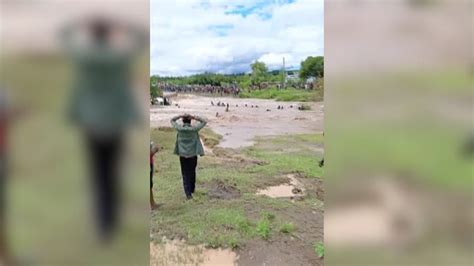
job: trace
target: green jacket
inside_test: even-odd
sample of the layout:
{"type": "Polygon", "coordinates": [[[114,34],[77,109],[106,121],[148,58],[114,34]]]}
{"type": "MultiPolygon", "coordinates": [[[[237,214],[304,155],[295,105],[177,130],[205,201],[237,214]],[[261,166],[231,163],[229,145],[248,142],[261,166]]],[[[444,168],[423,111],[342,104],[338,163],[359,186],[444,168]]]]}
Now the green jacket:
{"type": "MultiPolygon", "coordinates": [[[[64,45],[67,53],[71,56],[75,64],[76,76],[74,81],[69,109],[70,118],[80,126],[98,134],[105,135],[119,134],[130,125],[137,122],[140,118],[139,109],[132,91],[131,64],[134,57],[141,44],[137,37],[133,38],[137,43],[131,48],[125,51],[118,51],[113,49],[106,44],[100,43],[92,43],[85,47],[79,47],[71,40],[74,30],[67,27],[63,34],[64,45]]],[[[131,35],[136,36],[137,32],[132,32],[131,35]]]]}
{"type": "Polygon", "coordinates": [[[198,125],[191,125],[181,124],[176,121],[181,117],[177,116],[171,119],[171,123],[173,127],[177,130],[177,135],[175,147],[174,154],[178,155],[182,157],[193,157],[198,155],[203,156],[204,154],[204,150],[198,133],[207,123],[207,119],[199,117],[194,117],[198,121],[198,125]]]}

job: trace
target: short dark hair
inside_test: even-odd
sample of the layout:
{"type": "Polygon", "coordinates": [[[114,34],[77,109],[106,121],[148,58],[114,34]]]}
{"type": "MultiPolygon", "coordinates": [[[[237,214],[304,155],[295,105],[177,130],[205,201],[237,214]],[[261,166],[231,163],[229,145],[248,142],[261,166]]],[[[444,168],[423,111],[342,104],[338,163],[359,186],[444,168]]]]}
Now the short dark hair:
{"type": "Polygon", "coordinates": [[[110,34],[111,30],[111,24],[107,20],[100,18],[96,18],[91,22],[90,26],[90,30],[93,37],[96,41],[102,41],[107,40],[110,34]]]}
{"type": "Polygon", "coordinates": [[[191,118],[188,116],[186,116],[182,118],[183,123],[186,124],[190,124],[191,122],[191,118]]]}

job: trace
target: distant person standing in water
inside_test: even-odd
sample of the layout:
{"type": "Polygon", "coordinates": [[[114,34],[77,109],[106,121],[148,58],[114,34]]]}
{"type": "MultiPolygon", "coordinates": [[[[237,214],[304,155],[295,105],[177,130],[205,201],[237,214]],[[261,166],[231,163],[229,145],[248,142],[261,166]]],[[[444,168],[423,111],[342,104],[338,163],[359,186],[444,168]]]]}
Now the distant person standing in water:
{"type": "Polygon", "coordinates": [[[177,135],[174,153],[180,157],[181,172],[182,174],[184,191],[187,199],[192,199],[192,195],[195,190],[196,174],[196,170],[198,158],[197,156],[204,156],[204,150],[199,136],[199,132],[207,123],[207,119],[200,117],[186,114],[173,117],[171,121],[172,126],[177,130],[177,135]],[[191,120],[196,120],[197,124],[193,125],[191,120]],[[182,120],[182,124],[177,122],[180,118],[182,120]]]}

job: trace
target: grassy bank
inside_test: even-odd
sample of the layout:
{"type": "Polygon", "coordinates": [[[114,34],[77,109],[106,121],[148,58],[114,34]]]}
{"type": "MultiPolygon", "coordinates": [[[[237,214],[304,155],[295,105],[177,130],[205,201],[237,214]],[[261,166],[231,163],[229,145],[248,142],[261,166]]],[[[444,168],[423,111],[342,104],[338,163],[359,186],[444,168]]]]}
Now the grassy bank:
{"type": "Polygon", "coordinates": [[[277,101],[299,101],[303,102],[316,101],[323,101],[323,96],[321,91],[315,90],[306,90],[290,88],[285,89],[270,88],[266,89],[251,91],[245,91],[240,94],[240,98],[246,98],[269,99],[273,99],[277,101]]]}
{"type": "MultiPolygon", "coordinates": [[[[314,226],[308,229],[307,224],[322,226],[322,200],[313,190],[316,186],[306,186],[308,193],[302,200],[293,202],[287,199],[274,199],[254,194],[257,190],[273,185],[285,183],[287,173],[297,173],[299,178],[310,184],[321,184],[322,169],[316,165],[321,156],[322,136],[316,134],[272,137],[257,139],[256,145],[240,150],[236,150],[214,147],[213,153],[199,158],[195,198],[191,201],[185,201],[178,158],[171,153],[176,134],[167,128],[151,129],[152,140],[162,145],[164,149],[156,155],[156,167],[154,187],[157,202],[163,204],[158,211],[153,213],[151,224],[152,241],[160,242],[164,236],[169,239],[184,239],[191,244],[204,244],[211,247],[243,248],[250,241],[287,240],[296,235],[305,235],[305,239],[292,246],[296,248],[303,248],[309,251],[313,251],[313,244],[322,240],[322,232],[314,231],[314,226]],[[236,189],[240,192],[240,196],[230,199],[212,199],[209,190],[217,182],[236,189]]],[[[201,137],[214,143],[220,139],[211,130],[202,132],[201,137]]],[[[313,259],[318,259],[315,253],[313,259]]]]}

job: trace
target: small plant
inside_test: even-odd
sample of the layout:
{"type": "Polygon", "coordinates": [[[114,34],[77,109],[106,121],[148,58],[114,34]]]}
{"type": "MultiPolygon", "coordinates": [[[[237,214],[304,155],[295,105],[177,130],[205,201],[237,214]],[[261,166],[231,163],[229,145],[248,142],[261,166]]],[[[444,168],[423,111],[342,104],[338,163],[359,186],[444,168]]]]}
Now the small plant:
{"type": "Polygon", "coordinates": [[[262,219],[267,219],[265,220],[271,221],[275,219],[275,215],[270,213],[266,211],[262,211],[261,214],[262,219]]]}
{"type": "Polygon", "coordinates": [[[249,234],[251,231],[251,226],[249,222],[247,221],[249,220],[241,220],[237,222],[237,226],[239,230],[240,231],[246,234],[249,234]]]}
{"type": "Polygon", "coordinates": [[[228,245],[233,249],[235,249],[239,247],[240,245],[239,241],[235,238],[231,238],[228,242],[228,245]]]}
{"type": "Polygon", "coordinates": [[[270,223],[268,219],[262,219],[260,220],[259,220],[256,227],[256,231],[258,235],[264,239],[268,239],[271,230],[270,227],[270,223]]]}
{"type": "Polygon", "coordinates": [[[323,258],[324,256],[324,245],[321,241],[316,243],[315,243],[313,247],[314,247],[314,250],[316,254],[319,258],[323,258]]]}
{"type": "Polygon", "coordinates": [[[286,234],[291,233],[293,232],[295,228],[293,223],[289,222],[291,223],[286,223],[282,224],[280,228],[280,232],[284,233],[286,234]]]}
{"type": "Polygon", "coordinates": [[[216,236],[215,236],[208,240],[208,242],[206,244],[207,247],[213,248],[217,248],[222,246],[222,241],[220,237],[216,236]]]}

